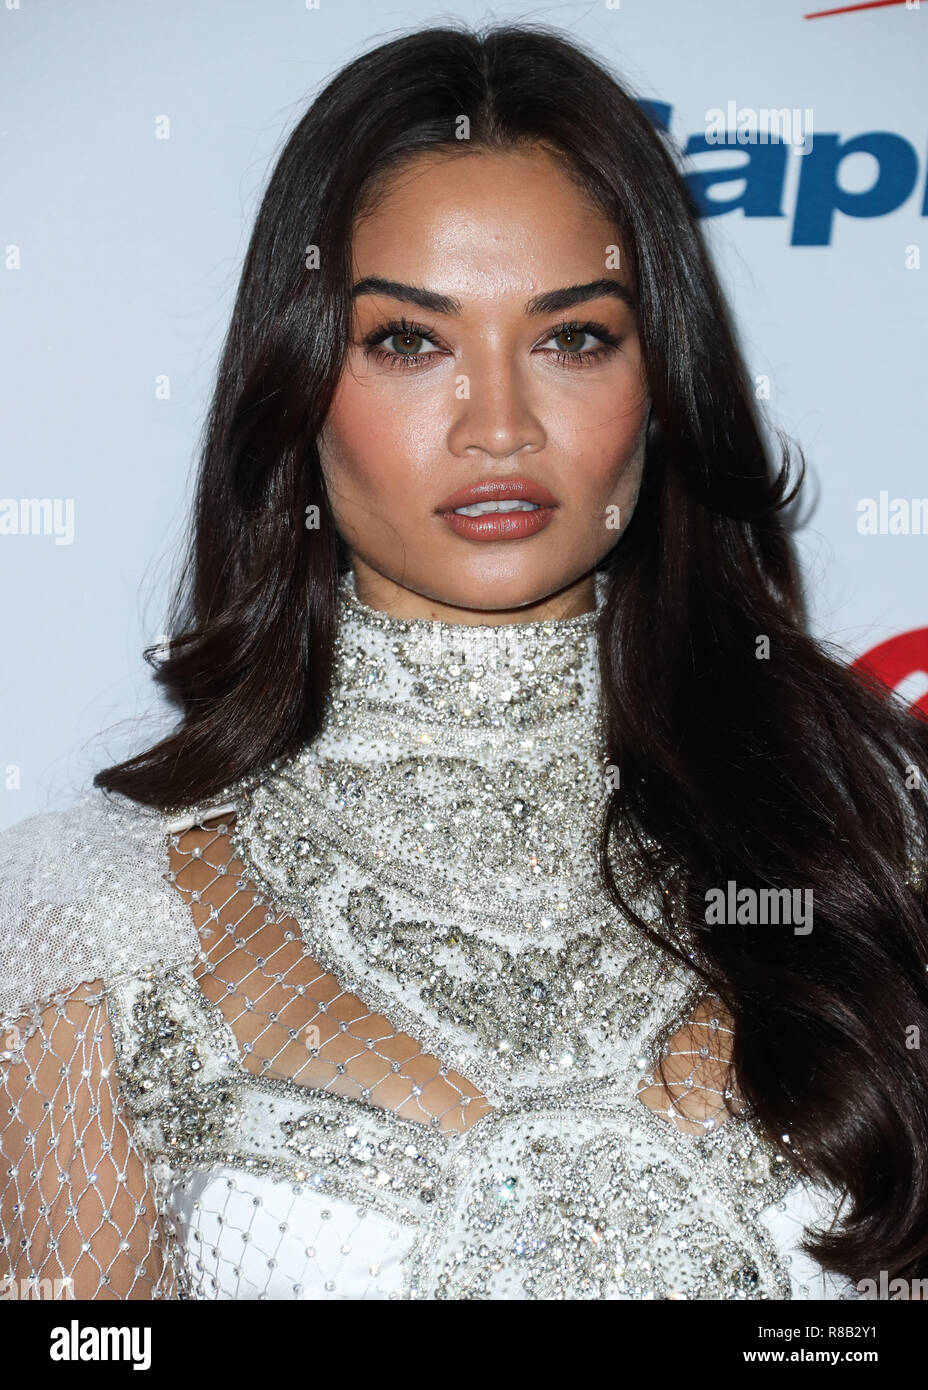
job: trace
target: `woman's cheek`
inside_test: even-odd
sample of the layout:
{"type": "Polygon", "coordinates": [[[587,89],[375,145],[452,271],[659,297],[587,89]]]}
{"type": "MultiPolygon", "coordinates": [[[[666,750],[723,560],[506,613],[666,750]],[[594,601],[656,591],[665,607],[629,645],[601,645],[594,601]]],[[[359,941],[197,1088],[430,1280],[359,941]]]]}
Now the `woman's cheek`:
{"type": "Polygon", "coordinates": [[[394,526],[407,525],[428,497],[428,471],[410,465],[410,455],[396,435],[385,429],[382,417],[375,430],[373,420],[366,431],[362,420],[355,416],[350,434],[339,434],[334,428],[329,434],[324,470],[337,510],[357,507],[367,514],[375,512],[394,526]]]}

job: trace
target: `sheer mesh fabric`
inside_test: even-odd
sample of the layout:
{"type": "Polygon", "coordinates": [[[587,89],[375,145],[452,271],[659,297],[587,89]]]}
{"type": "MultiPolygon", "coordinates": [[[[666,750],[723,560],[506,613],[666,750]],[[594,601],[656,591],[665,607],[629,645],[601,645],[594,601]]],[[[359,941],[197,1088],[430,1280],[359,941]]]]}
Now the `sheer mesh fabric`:
{"type": "MultiPolygon", "coordinates": [[[[243,874],[243,865],[234,858],[225,823],[213,820],[171,838],[171,867],[175,886],[189,903],[202,944],[202,960],[194,971],[207,998],[221,1008],[238,1041],[244,1066],[249,1070],[368,1101],[408,1119],[430,1124],[437,1116],[442,1129],[465,1130],[491,1106],[478,1088],[422,1049],[413,1037],[395,1030],[385,1015],[371,1012],[357,996],[341,989],[336,978],[313,959],[293,918],[274,912],[243,874]]],[[[654,1069],[640,1082],[639,1099],[685,1133],[702,1133],[719,1126],[730,1114],[729,1062],[731,1029],[719,999],[706,995],[686,1026],[671,1037],[654,1069]]]]}
{"type": "Polygon", "coordinates": [[[80,985],[2,1031],[0,1078],[0,1234],[7,1259],[1,1275],[5,1298],[142,1299],[172,1297],[175,1280],[159,1226],[155,1197],[146,1163],[123,1112],[114,1065],[114,1048],[101,981],[80,985]]]}
{"type": "Polygon", "coordinates": [[[716,1129],[733,1114],[740,1114],[744,1108],[735,1085],[731,1063],[733,1030],[731,1016],[717,995],[708,991],[700,1000],[684,1027],[675,1032],[663,1049],[655,1067],[639,1082],[638,1099],[686,1134],[700,1134],[716,1129]]]}
{"type": "MultiPolygon", "coordinates": [[[[171,1241],[159,1214],[152,1176],[120,1092],[104,980],[98,979],[58,992],[0,1031],[0,1239],[5,1257],[0,1274],[6,1296],[90,1299],[150,1299],[180,1297],[171,1241]]],[[[340,986],[336,978],[313,959],[293,918],[274,911],[246,878],[228,839],[229,817],[206,820],[170,838],[165,857],[165,876],[188,907],[200,949],[193,973],[208,1003],[220,1010],[238,1042],[240,1065],[248,1072],[350,1097],[440,1130],[464,1131],[492,1107],[479,1089],[340,986]]],[[[706,996],[686,1027],[674,1034],[640,1085],[639,1100],[685,1133],[698,1134],[719,1126],[730,1112],[728,1023],[718,1000],[706,996]]]]}
{"type": "Polygon", "coordinates": [[[371,1012],[357,996],[343,991],[335,978],[313,959],[293,918],[274,912],[245,877],[222,825],[208,824],[171,837],[170,859],[176,888],[188,900],[203,947],[194,973],[206,997],[221,1009],[238,1041],[242,1063],[248,1071],[364,1100],[412,1120],[430,1124],[438,1116],[441,1129],[467,1129],[490,1105],[475,1087],[423,1050],[412,1037],[397,1031],[383,1015],[371,1012]]]}

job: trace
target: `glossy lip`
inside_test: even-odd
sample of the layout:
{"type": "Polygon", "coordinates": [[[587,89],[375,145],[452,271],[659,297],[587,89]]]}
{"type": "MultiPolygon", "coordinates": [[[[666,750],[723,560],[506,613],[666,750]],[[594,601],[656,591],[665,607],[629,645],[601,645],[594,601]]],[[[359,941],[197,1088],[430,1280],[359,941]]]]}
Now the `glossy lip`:
{"type": "Polygon", "coordinates": [[[559,504],[549,490],[532,480],[522,477],[504,479],[488,479],[461,489],[447,497],[436,509],[439,514],[453,512],[456,508],[475,504],[482,501],[515,500],[524,500],[545,508],[556,508],[559,504]]]}
{"type": "Polygon", "coordinates": [[[442,522],[459,536],[468,540],[480,542],[521,540],[537,534],[545,528],[557,514],[557,507],[537,506],[532,510],[485,514],[475,517],[464,516],[454,511],[446,511],[438,514],[442,522]]]}

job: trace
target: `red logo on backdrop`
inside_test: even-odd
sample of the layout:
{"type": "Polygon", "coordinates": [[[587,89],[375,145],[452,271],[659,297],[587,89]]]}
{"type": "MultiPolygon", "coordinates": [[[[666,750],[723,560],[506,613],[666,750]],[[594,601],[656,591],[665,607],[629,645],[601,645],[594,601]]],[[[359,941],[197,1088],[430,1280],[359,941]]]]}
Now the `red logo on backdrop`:
{"type": "Polygon", "coordinates": [[[928,626],[900,634],[878,645],[855,660],[850,668],[875,678],[878,682],[892,690],[896,690],[904,683],[912,682],[911,711],[918,711],[928,718],[928,626]]]}
{"type": "Polygon", "coordinates": [[[906,0],[863,0],[863,2],[851,4],[827,10],[806,14],[804,18],[809,19],[847,13],[869,9],[886,7],[906,3],[906,0]]]}

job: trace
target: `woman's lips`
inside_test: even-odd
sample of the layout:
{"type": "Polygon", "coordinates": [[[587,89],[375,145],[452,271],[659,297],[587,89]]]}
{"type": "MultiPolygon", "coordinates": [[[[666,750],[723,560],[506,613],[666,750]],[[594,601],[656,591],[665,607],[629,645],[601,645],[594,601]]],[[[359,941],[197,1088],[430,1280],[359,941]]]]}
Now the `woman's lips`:
{"type": "Polygon", "coordinates": [[[435,510],[441,513],[481,502],[515,500],[528,502],[543,507],[557,507],[557,500],[547,488],[531,479],[519,476],[507,478],[489,478],[462,488],[445,499],[435,510]]]}
{"type": "Polygon", "coordinates": [[[552,520],[557,510],[556,506],[540,506],[531,511],[492,512],[474,517],[461,515],[453,511],[443,511],[438,514],[452,531],[464,538],[476,541],[491,541],[523,539],[536,534],[545,528],[552,520]]]}
{"type": "Polygon", "coordinates": [[[453,532],[467,539],[481,541],[514,540],[535,535],[549,524],[557,509],[557,501],[548,489],[530,479],[518,477],[505,479],[487,479],[459,490],[450,496],[435,511],[453,532]],[[519,502],[522,506],[507,511],[494,510],[471,516],[462,515],[460,509],[490,503],[519,502]]]}

